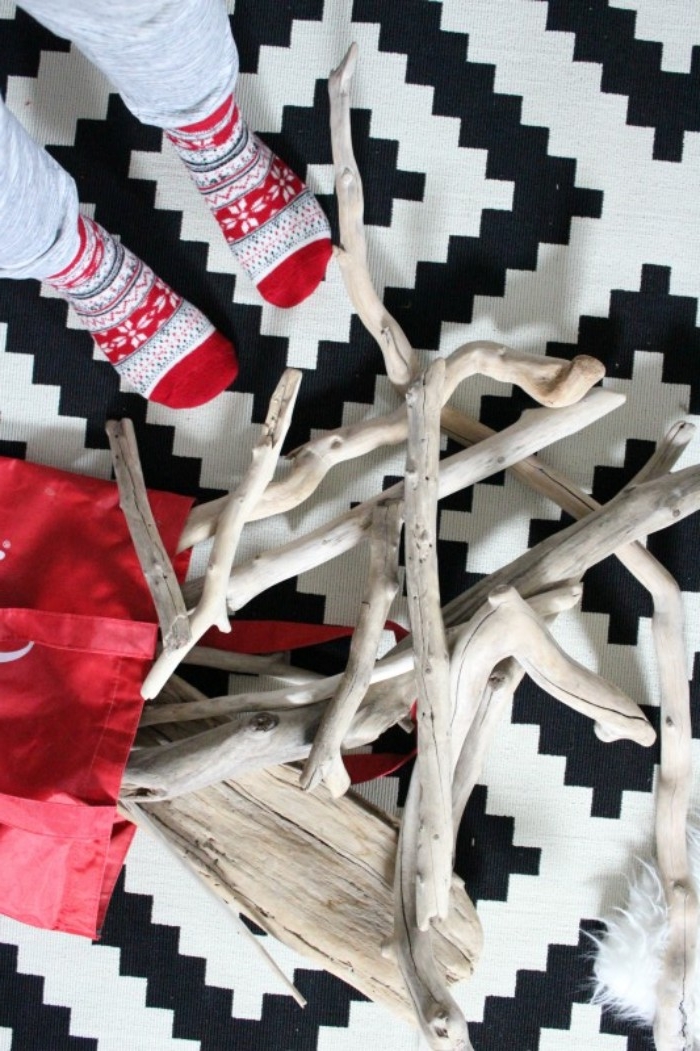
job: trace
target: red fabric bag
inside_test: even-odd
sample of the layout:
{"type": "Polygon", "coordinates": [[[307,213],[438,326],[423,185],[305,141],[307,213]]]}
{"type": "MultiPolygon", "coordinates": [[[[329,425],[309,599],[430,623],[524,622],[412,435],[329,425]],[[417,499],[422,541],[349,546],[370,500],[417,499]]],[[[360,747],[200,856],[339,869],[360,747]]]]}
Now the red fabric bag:
{"type": "MultiPolygon", "coordinates": [[[[0,825],[0,913],[37,926],[96,937],[135,827],[117,815],[116,805],[121,779],[141,713],[140,687],[154,654],[157,634],[153,604],[129,536],[115,484],[11,459],[0,459],[0,825]]],[[[166,548],[173,553],[191,505],[189,498],[153,491],[148,496],[166,548]]],[[[177,575],[185,576],[187,555],[175,558],[177,575]]]]}

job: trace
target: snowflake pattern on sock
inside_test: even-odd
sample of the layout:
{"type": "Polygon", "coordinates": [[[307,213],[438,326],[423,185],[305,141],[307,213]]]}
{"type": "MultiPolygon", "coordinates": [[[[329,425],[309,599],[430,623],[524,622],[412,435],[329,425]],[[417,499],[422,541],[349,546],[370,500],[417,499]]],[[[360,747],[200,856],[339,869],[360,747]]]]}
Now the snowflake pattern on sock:
{"type": "Polygon", "coordinates": [[[251,131],[231,95],[206,121],[166,132],[219,224],[227,241],[242,267],[267,301],[283,307],[295,305],[312,293],[322,279],[332,251],[328,221],[315,197],[301,179],[251,131]]]}
{"type": "Polygon", "coordinates": [[[145,397],[176,407],[192,407],[210,399],[231,383],[237,372],[236,359],[231,345],[199,310],[173,290],[142,261],[93,220],[79,216],[80,246],[76,259],[64,270],[48,282],[70,302],[84,327],[90,332],[97,345],[127,383],[145,397]]]}

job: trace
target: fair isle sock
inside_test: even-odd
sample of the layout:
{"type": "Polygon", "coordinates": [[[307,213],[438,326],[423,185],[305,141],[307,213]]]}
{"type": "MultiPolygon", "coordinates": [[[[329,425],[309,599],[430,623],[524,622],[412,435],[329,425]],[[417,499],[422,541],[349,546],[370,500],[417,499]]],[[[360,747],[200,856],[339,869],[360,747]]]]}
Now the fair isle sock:
{"type": "Polygon", "coordinates": [[[81,215],[79,221],[80,246],[76,257],[68,267],[47,279],[48,283],[72,304],[80,320],[110,362],[131,387],[150,400],[175,408],[191,408],[211,400],[235,379],[238,369],[233,345],[218,332],[199,310],[176,293],[145,264],[94,221],[81,215]]]}
{"type": "Polygon", "coordinates": [[[217,220],[232,251],[265,300],[279,307],[293,307],[311,294],[323,278],[332,251],[329,223],[310,189],[249,129],[231,95],[210,117],[198,123],[165,132],[183,160],[217,220]]]}

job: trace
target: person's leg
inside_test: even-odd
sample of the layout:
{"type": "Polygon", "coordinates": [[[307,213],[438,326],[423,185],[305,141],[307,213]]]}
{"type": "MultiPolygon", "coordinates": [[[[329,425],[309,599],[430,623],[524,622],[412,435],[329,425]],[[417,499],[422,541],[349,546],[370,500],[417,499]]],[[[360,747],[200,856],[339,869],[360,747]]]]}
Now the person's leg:
{"type": "Polygon", "coordinates": [[[303,182],[250,131],[233,98],[238,71],[238,58],[223,0],[73,0],[19,0],[26,10],[58,35],[68,37],[102,70],[119,92],[128,108],[141,120],[164,129],[208,203],[236,257],[265,299],[279,306],[293,306],[310,294],[323,278],[331,253],[329,224],[318,203],[303,182]]]}
{"type": "Polygon", "coordinates": [[[74,181],[45,150],[38,146],[0,99],[0,277],[18,278],[35,277],[41,280],[69,263],[78,250],[78,197],[74,181]]]}
{"type": "Polygon", "coordinates": [[[99,225],[79,215],[75,182],[29,135],[0,99],[0,278],[33,278],[48,282],[67,299],[110,362],[135,390],[147,397],[175,408],[193,407],[211,399],[230,384],[238,370],[232,346],[197,309],[175,293],[146,266],[99,225]]]}

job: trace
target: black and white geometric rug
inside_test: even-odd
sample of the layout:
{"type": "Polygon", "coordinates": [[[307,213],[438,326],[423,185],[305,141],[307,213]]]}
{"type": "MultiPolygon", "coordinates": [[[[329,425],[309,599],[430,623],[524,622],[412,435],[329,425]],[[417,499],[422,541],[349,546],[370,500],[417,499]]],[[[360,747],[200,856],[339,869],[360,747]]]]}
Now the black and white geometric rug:
{"type": "MultiPolygon", "coordinates": [[[[252,125],[315,189],[337,232],[328,125],[327,76],[354,40],[361,51],[352,99],[355,151],[364,180],[370,267],[378,291],[425,362],[474,338],[499,339],[522,351],[568,357],[586,351],[606,363],[605,386],[627,395],[627,404],[592,428],[545,451],[544,458],[604,502],[640,467],[673,421],[700,415],[700,7],[688,0],[228,0],[243,67],[237,94],[252,125]]],[[[236,265],[186,172],[158,129],[140,125],[80,53],[39,27],[9,0],[0,0],[0,89],[9,107],[77,181],[82,205],[236,341],[242,367],[236,387],[197,411],[172,411],[125,392],[64,303],[36,282],[0,282],[0,453],[102,477],[111,476],[104,421],[116,413],[134,419],[148,485],[209,499],[240,477],[272,390],[286,364],[305,372],[288,448],[318,433],[397,406],[377,348],[353,314],[335,264],[314,297],[290,313],[265,305],[236,265]]],[[[590,1004],[590,930],[623,897],[631,858],[651,851],[656,749],[599,744],[588,721],[522,685],[465,816],[458,867],[482,918],[486,946],[477,973],[459,992],[476,1051],[639,1051],[652,1047],[650,1033],[617,1022],[590,1004]]],[[[310,1003],[303,1012],[277,985],[252,948],[226,928],[208,896],[155,843],[138,833],[98,943],[35,930],[0,917],[0,1051],[414,1051],[422,1041],[385,1011],[278,944],[270,949],[310,1003]]],[[[440,519],[443,601],[558,528],[564,518],[554,506],[505,475],[442,502],[440,519]]],[[[569,652],[622,687],[658,722],[657,682],[650,637],[650,599],[619,565],[609,559],[586,578],[582,611],[560,617],[554,630],[569,652]]],[[[245,531],[241,558],[283,542],[372,495],[404,473],[401,448],[342,465],[331,472],[309,506],[245,531]]],[[[354,552],[273,590],[246,613],[310,621],[354,624],[364,579],[354,552]]],[[[700,515],[650,539],[649,546],[682,584],[687,614],[687,672],[700,706],[700,515]]],[[[457,404],[493,427],[511,423],[531,401],[515,389],[477,378],[458,391],[457,404]]],[[[406,773],[382,787],[387,806],[402,802],[406,773]]],[[[700,441],[685,452],[681,465],[700,462],[700,441]]],[[[393,616],[405,620],[405,600],[399,600],[393,616]]]]}

